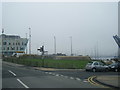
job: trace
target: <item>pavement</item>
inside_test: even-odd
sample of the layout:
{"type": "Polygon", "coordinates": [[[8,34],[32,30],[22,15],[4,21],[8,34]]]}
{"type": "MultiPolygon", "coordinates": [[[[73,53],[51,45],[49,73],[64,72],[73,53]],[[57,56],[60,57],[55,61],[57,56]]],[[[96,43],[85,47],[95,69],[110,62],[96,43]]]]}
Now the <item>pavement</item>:
{"type": "Polygon", "coordinates": [[[119,82],[120,78],[120,75],[103,75],[101,76],[97,76],[95,79],[95,81],[106,86],[113,88],[120,89],[120,80],[119,82]]]}

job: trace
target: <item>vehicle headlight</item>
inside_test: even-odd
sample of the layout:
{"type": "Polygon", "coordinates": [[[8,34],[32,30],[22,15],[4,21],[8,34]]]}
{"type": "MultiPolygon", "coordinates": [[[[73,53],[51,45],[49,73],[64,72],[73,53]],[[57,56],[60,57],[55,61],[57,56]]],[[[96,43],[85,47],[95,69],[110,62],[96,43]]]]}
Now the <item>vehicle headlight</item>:
{"type": "Polygon", "coordinates": [[[113,68],[115,68],[115,66],[110,67],[113,68]]]}

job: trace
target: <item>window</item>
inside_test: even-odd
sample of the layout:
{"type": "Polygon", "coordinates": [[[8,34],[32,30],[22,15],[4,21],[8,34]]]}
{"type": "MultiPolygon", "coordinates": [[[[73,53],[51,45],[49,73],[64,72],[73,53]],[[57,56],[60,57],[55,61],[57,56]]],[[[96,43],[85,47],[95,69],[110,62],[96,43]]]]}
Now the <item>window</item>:
{"type": "Polygon", "coordinates": [[[27,45],[27,43],[23,44],[26,45],[27,45]]]}
{"type": "Polygon", "coordinates": [[[18,46],[17,49],[18,51],[18,46]]]}
{"type": "Polygon", "coordinates": [[[8,44],[11,45],[11,43],[8,44]]]}
{"type": "Polygon", "coordinates": [[[97,61],[96,63],[95,61],[94,65],[98,65],[97,61]]]}
{"type": "Polygon", "coordinates": [[[13,44],[14,46],[14,43],[13,44]]]}
{"type": "Polygon", "coordinates": [[[11,47],[11,50],[15,50],[15,48],[13,47],[11,47]]]}
{"type": "Polygon", "coordinates": [[[5,50],[5,47],[2,49],[5,50]]]}
{"type": "Polygon", "coordinates": [[[3,45],[7,45],[7,42],[3,42],[3,45]]]}
{"type": "Polygon", "coordinates": [[[24,50],[25,49],[21,47],[20,50],[24,50]]]}
{"type": "Polygon", "coordinates": [[[9,50],[9,47],[7,47],[7,50],[9,50]]]}
{"type": "Polygon", "coordinates": [[[22,41],[22,46],[24,44],[22,41]]]}

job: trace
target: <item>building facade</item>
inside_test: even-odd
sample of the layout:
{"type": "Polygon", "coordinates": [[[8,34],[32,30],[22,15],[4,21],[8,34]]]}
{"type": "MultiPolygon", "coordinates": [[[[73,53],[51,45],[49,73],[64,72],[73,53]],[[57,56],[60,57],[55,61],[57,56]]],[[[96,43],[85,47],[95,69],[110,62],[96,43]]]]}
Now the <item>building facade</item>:
{"type": "Polygon", "coordinates": [[[26,38],[21,38],[20,36],[12,35],[7,35],[3,34],[1,35],[0,36],[0,46],[1,52],[3,56],[10,56],[14,54],[12,53],[25,53],[25,49],[27,48],[28,39],[26,38]]]}

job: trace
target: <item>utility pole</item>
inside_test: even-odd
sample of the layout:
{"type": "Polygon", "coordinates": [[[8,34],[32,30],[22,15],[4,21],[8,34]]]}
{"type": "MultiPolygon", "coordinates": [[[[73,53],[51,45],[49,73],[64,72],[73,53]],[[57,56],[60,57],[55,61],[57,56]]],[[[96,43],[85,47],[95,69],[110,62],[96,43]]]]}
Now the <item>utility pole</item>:
{"type": "Polygon", "coordinates": [[[73,56],[72,51],[72,36],[70,37],[71,45],[71,56],[73,56]]]}
{"type": "MultiPolygon", "coordinates": [[[[27,45],[26,47],[26,55],[27,53],[27,45]]],[[[26,34],[26,40],[27,38],[27,32],[26,34]]]]}
{"type": "Polygon", "coordinates": [[[4,32],[4,28],[2,28],[2,35],[4,32]]]}
{"type": "Polygon", "coordinates": [[[97,43],[97,59],[99,59],[99,52],[98,45],[98,41],[97,43]]]}
{"type": "Polygon", "coordinates": [[[56,54],[56,37],[54,35],[54,54],[56,54]]]}
{"type": "Polygon", "coordinates": [[[31,28],[29,28],[29,54],[31,54],[31,28]]]}

